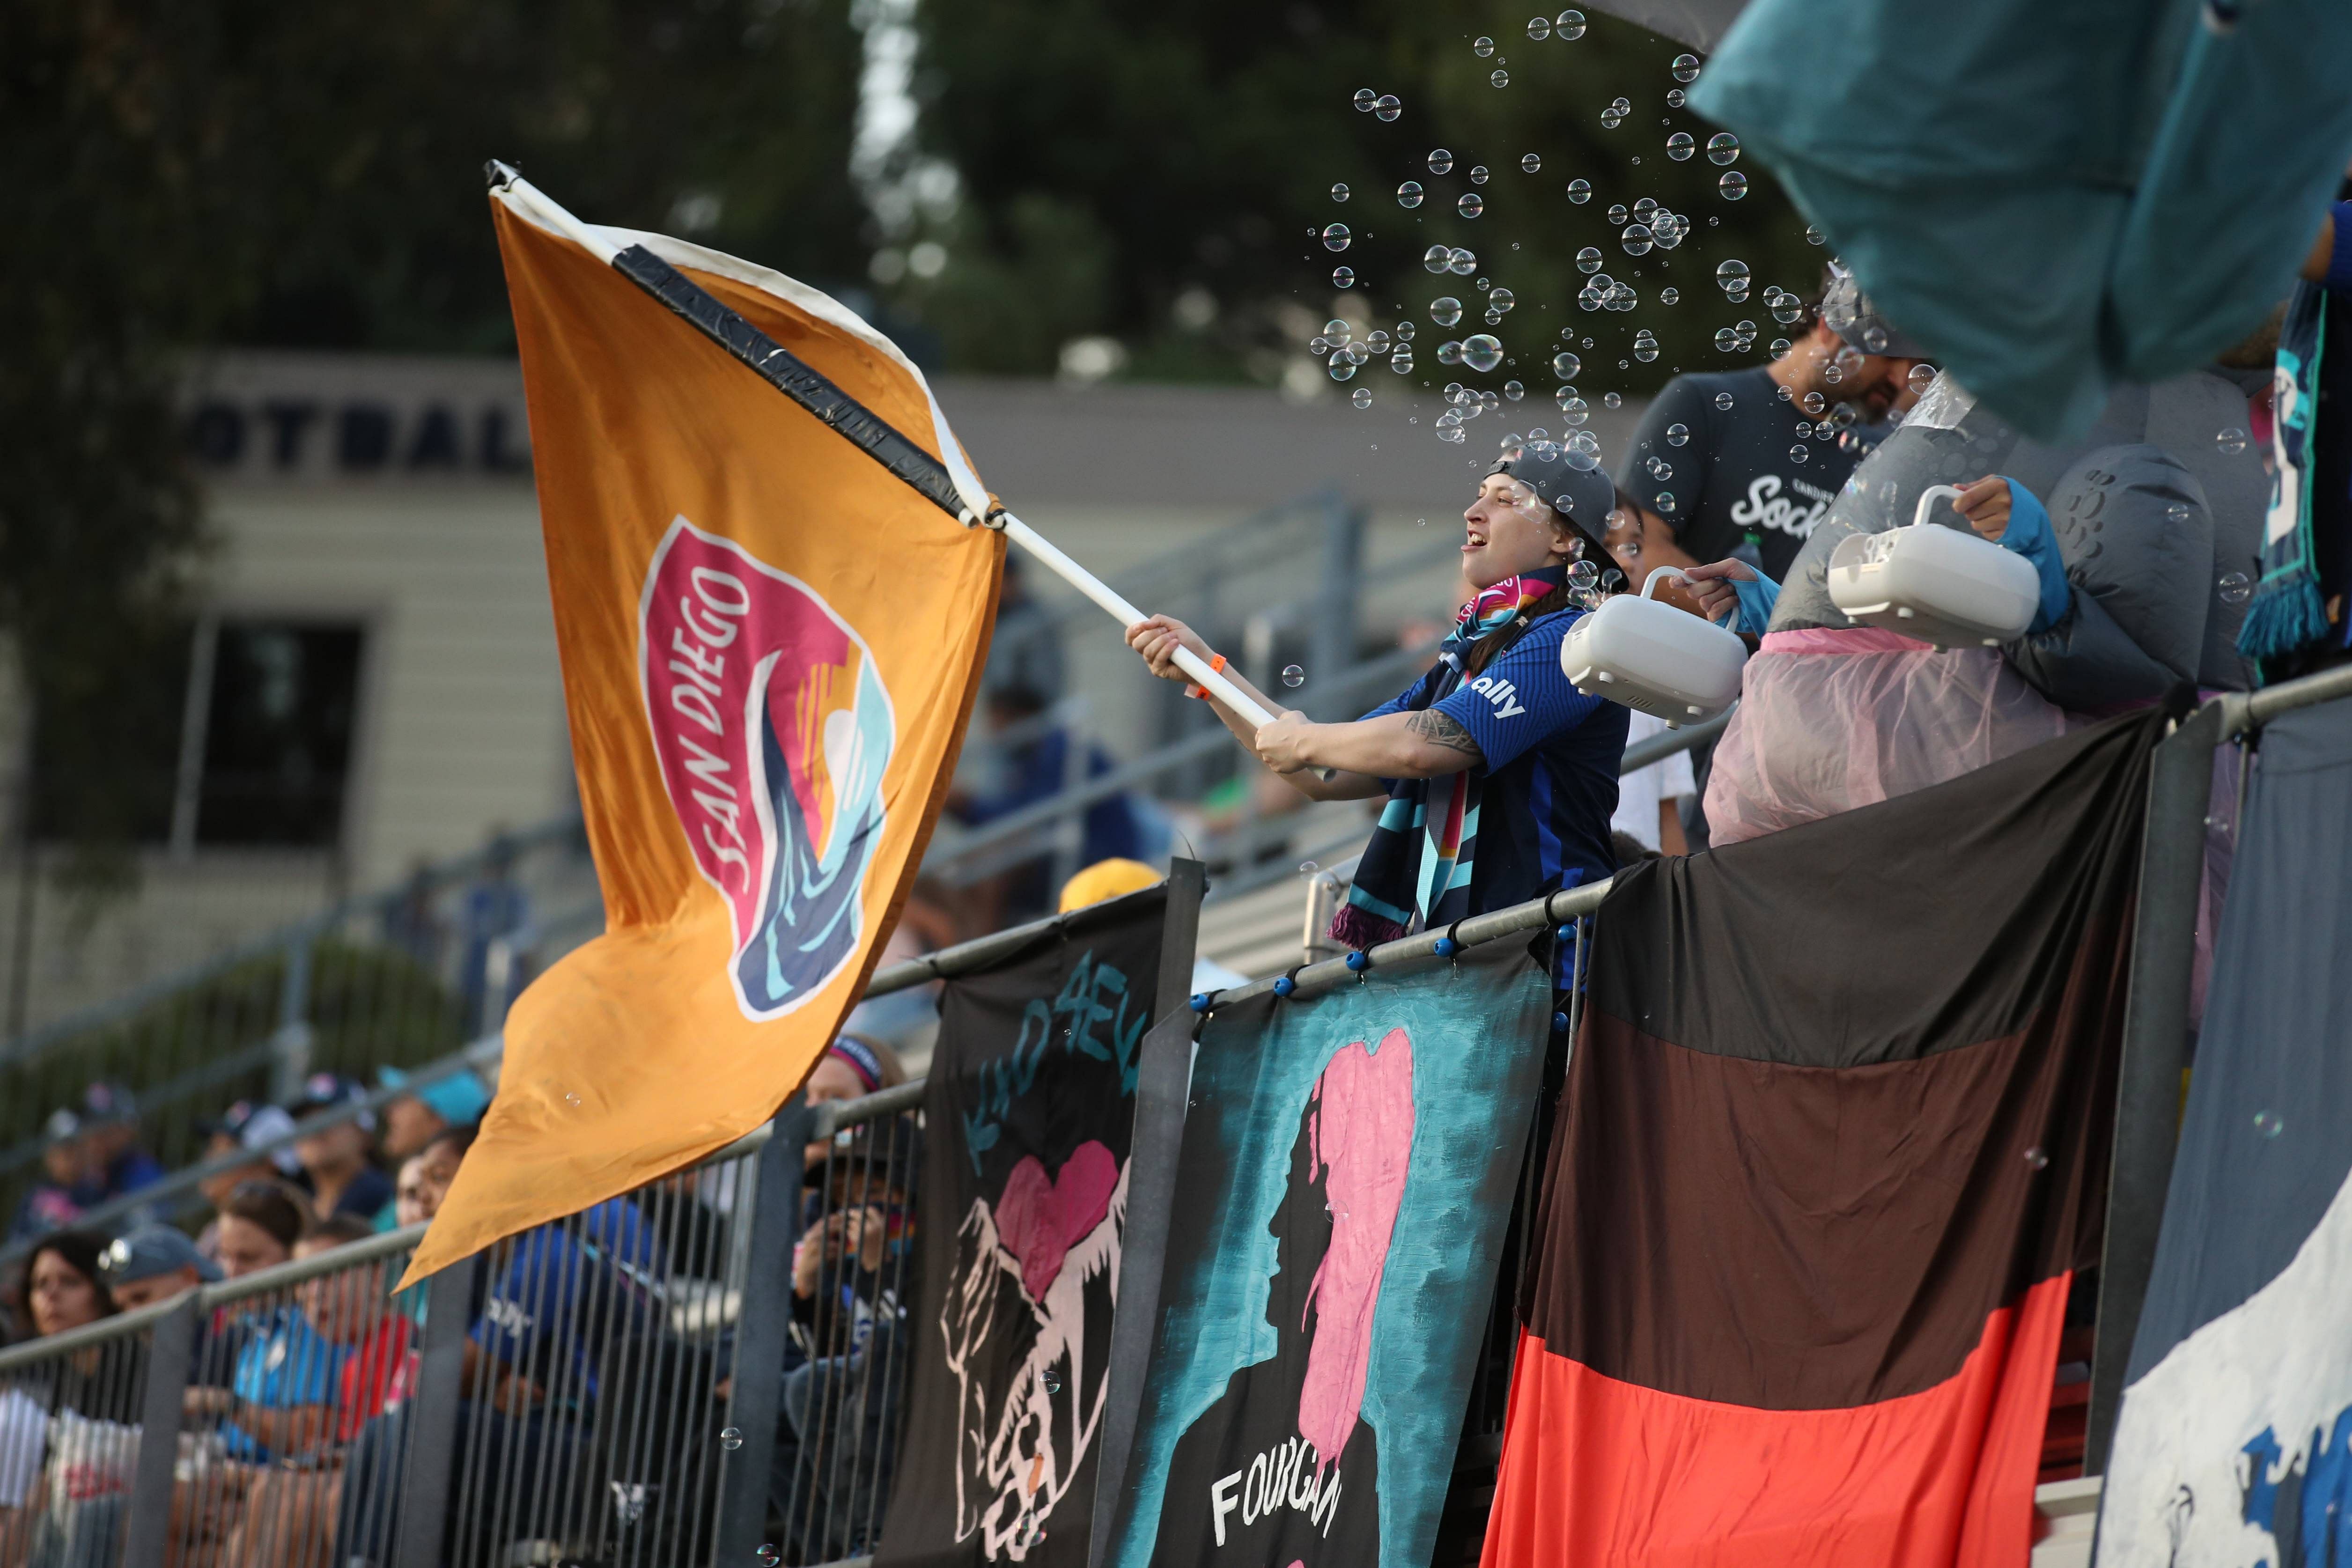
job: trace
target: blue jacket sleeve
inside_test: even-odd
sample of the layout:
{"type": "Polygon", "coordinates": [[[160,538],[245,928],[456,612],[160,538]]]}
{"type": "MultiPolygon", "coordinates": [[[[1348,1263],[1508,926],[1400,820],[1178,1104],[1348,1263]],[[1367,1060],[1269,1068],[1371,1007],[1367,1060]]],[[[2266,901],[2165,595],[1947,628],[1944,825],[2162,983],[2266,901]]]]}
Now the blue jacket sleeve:
{"type": "Polygon", "coordinates": [[[2040,584],[2040,607],[2027,634],[2039,634],[2063,621],[2071,608],[2071,590],[2047,510],[2031,490],[2016,480],[2004,476],[2011,496],[2011,516],[2000,541],[2001,547],[2020,555],[2034,567],[2040,584]]]}

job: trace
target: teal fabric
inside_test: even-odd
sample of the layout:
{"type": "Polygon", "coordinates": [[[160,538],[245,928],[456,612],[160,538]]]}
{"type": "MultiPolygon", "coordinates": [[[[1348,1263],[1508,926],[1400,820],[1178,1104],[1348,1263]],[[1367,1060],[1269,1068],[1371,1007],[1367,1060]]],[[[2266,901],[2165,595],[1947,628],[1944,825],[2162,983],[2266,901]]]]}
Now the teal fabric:
{"type": "Polygon", "coordinates": [[[1874,0],[1825,11],[1817,0],[1753,0],[1691,91],[1690,108],[1734,131],[1825,234],[1882,313],[1991,407],[2037,438],[2074,438],[2091,428],[2116,381],[2154,382],[2200,365],[2253,330],[2290,289],[2352,149],[2352,94],[2340,90],[2341,62],[2352,54],[2352,6],[2336,0],[2260,0],[2223,30],[2189,0],[1983,0],[1965,7],[1874,0]]]}
{"type": "Polygon", "coordinates": [[[1738,612],[1733,631],[1760,638],[1767,632],[1779,594],[1780,585],[1759,572],[1753,580],[1733,580],[1738,603],[1738,612]]]}
{"type": "Polygon", "coordinates": [[[2063,621],[2071,607],[2071,591],[2063,562],[2046,507],[2032,491],[2013,478],[2003,476],[2011,497],[2011,515],[2000,542],[2003,548],[2024,558],[2035,570],[2041,592],[2036,617],[2028,629],[2027,635],[2039,635],[2063,621]]]}

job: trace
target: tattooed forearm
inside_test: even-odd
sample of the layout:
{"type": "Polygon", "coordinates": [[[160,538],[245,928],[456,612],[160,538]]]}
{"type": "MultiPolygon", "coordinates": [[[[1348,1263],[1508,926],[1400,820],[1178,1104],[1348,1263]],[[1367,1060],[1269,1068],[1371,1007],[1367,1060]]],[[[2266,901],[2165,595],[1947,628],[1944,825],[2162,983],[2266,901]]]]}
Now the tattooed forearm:
{"type": "Polygon", "coordinates": [[[1459,723],[1442,712],[1432,709],[1412,713],[1406,727],[1413,734],[1435,745],[1476,758],[1484,758],[1478,744],[1459,723]]]}

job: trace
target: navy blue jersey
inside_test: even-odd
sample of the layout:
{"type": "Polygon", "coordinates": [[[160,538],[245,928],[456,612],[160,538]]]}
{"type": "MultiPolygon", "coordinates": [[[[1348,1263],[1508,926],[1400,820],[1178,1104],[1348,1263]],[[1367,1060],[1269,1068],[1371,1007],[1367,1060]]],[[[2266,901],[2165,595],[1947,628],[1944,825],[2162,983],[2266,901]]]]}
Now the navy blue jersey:
{"type": "MultiPolygon", "coordinates": [[[[1567,610],[1542,617],[1472,680],[1433,706],[1469,733],[1484,756],[1470,896],[1472,913],[1491,912],[1610,875],[1615,869],[1609,822],[1617,802],[1617,776],[1629,729],[1628,709],[1575,691],[1560,667],[1560,642],[1584,612],[1567,610]]],[[[1420,707],[1425,693],[1448,672],[1440,664],[1399,696],[1363,716],[1367,718],[1420,707]]]]}

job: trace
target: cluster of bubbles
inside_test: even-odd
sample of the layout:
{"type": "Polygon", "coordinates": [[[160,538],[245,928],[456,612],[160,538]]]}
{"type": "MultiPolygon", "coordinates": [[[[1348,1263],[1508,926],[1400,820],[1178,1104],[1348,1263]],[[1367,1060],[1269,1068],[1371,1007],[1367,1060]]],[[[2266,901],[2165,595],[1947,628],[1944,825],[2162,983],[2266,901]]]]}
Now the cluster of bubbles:
{"type": "Polygon", "coordinates": [[[1601,110],[1600,118],[1604,130],[1613,131],[1618,128],[1631,112],[1630,99],[1622,96],[1615,99],[1601,110]]]}
{"type": "Polygon", "coordinates": [[[1424,268],[1433,274],[1451,273],[1460,276],[1469,276],[1476,270],[1477,259],[1474,253],[1465,248],[1439,245],[1429,247],[1423,257],[1424,268]]]}
{"type": "MultiPolygon", "coordinates": [[[[1349,322],[1336,317],[1326,323],[1322,333],[1309,341],[1309,352],[1326,358],[1330,379],[1342,382],[1352,379],[1359,369],[1375,358],[1387,357],[1395,374],[1410,374],[1413,367],[1412,342],[1416,329],[1410,320],[1398,322],[1394,333],[1375,329],[1358,340],[1349,322]]],[[[1359,388],[1354,401],[1359,408],[1370,406],[1370,395],[1367,390],[1359,388]]]]}
{"type": "Polygon", "coordinates": [[[1783,325],[1794,324],[1805,311],[1802,298],[1792,291],[1785,290],[1775,285],[1766,285],[1762,303],[1776,321],[1783,325]]]}
{"type": "Polygon", "coordinates": [[[1371,112],[1381,120],[1392,122],[1400,117],[1402,110],[1401,99],[1395,95],[1379,93],[1371,88],[1363,88],[1356,90],[1352,99],[1354,108],[1360,112],[1371,112]]]}
{"type": "Polygon", "coordinates": [[[1530,40],[1539,42],[1555,34],[1564,41],[1575,41],[1583,36],[1587,27],[1586,18],[1580,11],[1570,9],[1549,20],[1539,16],[1530,19],[1527,26],[1527,36],[1530,40]]]}

